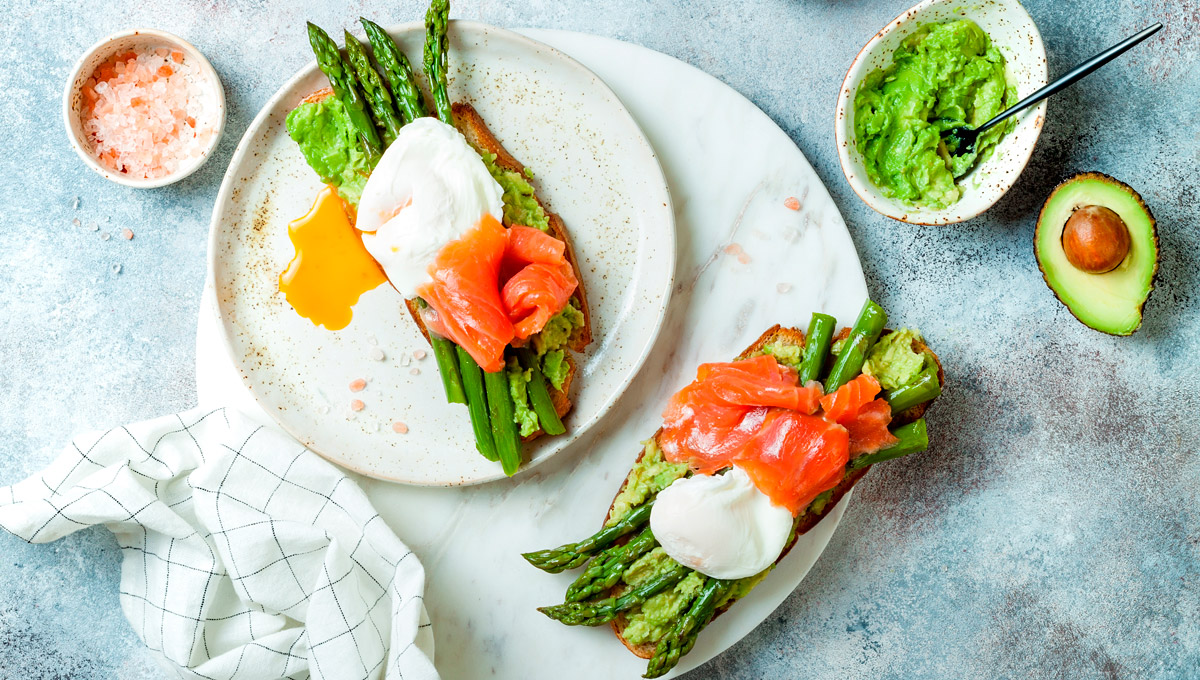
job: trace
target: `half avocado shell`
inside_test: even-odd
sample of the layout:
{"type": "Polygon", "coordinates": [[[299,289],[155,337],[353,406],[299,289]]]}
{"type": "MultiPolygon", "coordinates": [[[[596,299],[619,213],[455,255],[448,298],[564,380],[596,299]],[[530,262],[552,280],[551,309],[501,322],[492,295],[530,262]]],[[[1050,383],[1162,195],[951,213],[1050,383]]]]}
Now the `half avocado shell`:
{"type": "Polygon", "coordinates": [[[1122,182],[1102,173],[1087,171],[1059,184],[1046,200],[1038,219],[1034,240],[1035,254],[1047,285],[1076,318],[1093,329],[1115,335],[1130,335],[1141,325],[1143,307],[1153,287],[1159,260],[1155,219],[1138,192],[1122,182]]]}

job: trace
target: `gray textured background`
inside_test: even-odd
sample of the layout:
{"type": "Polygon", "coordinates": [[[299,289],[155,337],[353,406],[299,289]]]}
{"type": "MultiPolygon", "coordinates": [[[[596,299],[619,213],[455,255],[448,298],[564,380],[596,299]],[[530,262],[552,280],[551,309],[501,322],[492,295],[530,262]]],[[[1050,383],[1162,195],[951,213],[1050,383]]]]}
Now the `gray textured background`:
{"type": "MultiPolygon", "coordinates": [[[[930,453],[882,468],[867,478],[823,558],[791,599],[745,640],[691,678],[1196,677],[1200,672],[1200,519],[1197,514],[1200,324],[1197,288],[1200,7],[1194,0],[1029,0],[1026,4],[1044,34],[1052,75],[1158,18],[1168,27],[1143,47],[1053,100],[1039,147],[1017,186],[986,216],[951,228],[912,227],[878,217],[852,195],[837,166],[831,120],[840,78],[863,42],[908,5],[908,0],[757,0],[745,3],[664,1],[456,0],[454,15],[511,27],[534,26],[586,31],[647,45],[708,71],[754,101],[788,132],[812,162],[848,220],[874,295],[895,317],[923,330],[945,360],[952,386],[930,418],[937,442],[930,453]],[[1031,242],[1037,210],[1054,183],[1072,173],[1094,168],[1138,187],[1160,221],[1161,269],[1142,331],[1130,338],[1111,338],[1084,328],[1053,298],[1036,268],[1031,242]]],[[[8,0],[0,38],[0,177],[0,484],[14,482],[43,467],[72,433],[186,408],[194,402],[193,337],[202,281],[208,217],[226,162],[250,119],[282,82],[309,59],[303,20],[337,28],[364,14],[387,22],[420,17],[425,1],[292,4],[262,0],[135,2],[127,9],[100,2],[8,0]],[[142,192],[109,184],[79,163],[63,135],[59,97],[70,66],[89,44],[111,32],[140,24],[179,33],[206,52],[224,79],[231,115],[219,152],[200,172],[174,187],[142,192]],[[137,234],[131,242],[117,237],[124,226],[137,234]]],[[[91,529],[45,547],[0,538],[0,678],[156,678],[161,672],[125,622],[116,600],[120,555],[109,533],[91,529]]]]}

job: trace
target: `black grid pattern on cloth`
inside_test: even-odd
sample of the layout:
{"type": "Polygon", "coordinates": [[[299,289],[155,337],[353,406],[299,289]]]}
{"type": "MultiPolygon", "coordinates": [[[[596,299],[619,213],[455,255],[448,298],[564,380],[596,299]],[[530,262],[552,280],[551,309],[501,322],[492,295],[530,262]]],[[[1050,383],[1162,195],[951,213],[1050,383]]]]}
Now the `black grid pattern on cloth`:
{"type": "Polygon", "coordinates": [[[189,412],[79,438],[43,473],[0,491],[0,525],[28,542],[44,542],[100,522],[115,532],[124,555],[120,593],[122,607],[143,642],[180,666],[185,677],[224,680],[276,677],[312,677],[360,680],[387,677],[428,680],[438,677],[416,640],[429,633],[421,595],[424,579],[419,563],[379,517],[356,484],[307,449],[273,429],[253,425],[238,414],[217,410],[189,412]]]}

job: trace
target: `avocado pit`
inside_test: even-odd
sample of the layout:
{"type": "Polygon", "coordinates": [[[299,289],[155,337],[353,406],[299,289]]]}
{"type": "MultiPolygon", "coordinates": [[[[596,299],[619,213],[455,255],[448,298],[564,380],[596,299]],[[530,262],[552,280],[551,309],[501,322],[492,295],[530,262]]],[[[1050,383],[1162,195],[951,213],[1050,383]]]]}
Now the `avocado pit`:
{"type": "Polygon", "coordinates": [[[1130,250],[1130,235],[1128,227],[1117,213],[1109,208],[1099,205],[1088,205],[1075,210],[1064,226],[1062,244],[1067,259],[1076,269],[1093,274],[1105,273],[1114,269],[1124,261],[1130,250]]]}

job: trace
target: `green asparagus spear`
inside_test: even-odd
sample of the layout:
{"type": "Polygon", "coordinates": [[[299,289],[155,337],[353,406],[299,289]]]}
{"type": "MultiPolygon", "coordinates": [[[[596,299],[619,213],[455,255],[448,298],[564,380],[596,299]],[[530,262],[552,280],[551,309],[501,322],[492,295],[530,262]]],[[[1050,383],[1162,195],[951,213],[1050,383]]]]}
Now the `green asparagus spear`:
{"type": "Polygon", "coordinates": [[[308,36],[320,69],[327,77],[335,94],[344,106],[357,135],[373,165],[382,150],[381,142],[374,125],[367,112],[367,108],[353,71],[342,58],[336,43],[319,27],[308,21],[308,36]]]}
{"type": "Polygon", "coordinates": [[[799,384],[803,385],[810,381],[817,380],[829,350],[837,319],[831,316],[819,313],[813,313],[805,339],[802,358],[798,373],[799,384]]]}
{"type": "Polygon", "coordinates": [[[567,589],[565,599],[568,603],[584,601],[613,587],[629,567],[640,557],[654,548],[658,544],[648,526],[641,533],[622,546],[610,546],[593,559],[577,579],[567,589]]]}
{"type": "Polygon", "coordinates": [[[393,102],[392,97],[379,74],[372,65],[366,49],[353,34],[346,30],[344,35],[347,60],[352,67],[369,106],[370,111],[381,133],[384,148],[390,145],[395,139],[403,122],[393,102]]]}
{"type": "Polygon", "coordinates": [[[449,0],[432,0],[425,18],[426,36],[423,52],[423,63],[426,74],[429,79],[436,113],[439,119],[452,126],[454,122],[451,104],[447,90],[447,51],[448,47],[447,34],[449,15],[449,0]]]}
{"type": "Polygon", "coordinates": [[[882,332],[887,320],[887,314],[877,303],[867,300],[830,372],[826,379],[825,392],[832,393],[859,374],[870,350],[882,332]]]}
{"type": "Polygon", "coordinates": [[[648,522],[653,504],[653,500],[633,510],[618,522],[601,530],[583,541],[564,545],[557,548],[527,553],[522,555],[531,565],[550,573],[557,573],[580,566],[592,555],[610,545],[617,539],[634,531],[648,522]]]}
{"type": "Polygon", "coordinates": [[[478,450],[487,460],[494,461],[499,460],[492,433],[492,429],[489,417],[487,399],[485,394],[483,374],[482,370],[472,357],[460,346],[455,346],[458,364],[461,375],[466,400],[478,450]]]}
{"type": "Polygon", "coordinates": [[[422,92],[418,86],[408,59],[388,33],[376,23],[364,18],[360,19],[372,47],[375,59],[388,83],[404,123],[411,122],[425,115],[425,110],[422,92]]]}
{"type": "Polygon", "coordinates": [[[547,435],[559,435],[565,433],[565,427],[558,415],[550,396],[545,379],[540,367],[540,363],[534,353],[526,347],[518,350],[518,358],[522,367],[531,371],[530,380],[527,385],[530,400],[541,427],[547,435]]]}
{"type": "Polygon", "coordinates": [[[689,574],[692,570],[677,564],[672,568],[628,590],[618,597],[611,597],[591,602],[570,602],[555,606],[538,608],[542,613],[567,625],[596,626],[611,622],[621,612],[643,603],[649,598],[674,586],[689,574]]]}
{"type": "Polygon", "coordinates": [[[665,674],[677,665],[681,657],[687,654],[694,647],[698,634],[712,619],[717,603],[732,585],[731,581],[709,578],[686,614],[679,619],[670,633],[660,641],[653,656],[648,663],[645,678],[656,678],[665,674]]]}
{"type": "Polygon", "coordinates": [[[517,472],[521,462],[520,441],[514,417],[515,408],[512,398],[507,371],[502,369],[495,372],[485,372],[483,377],[493,440],[495,444],[497,454],[505,474],[510,477],[517,472]]]}
{"type": "Polygon", "coordinates": [[[899,439],[897,443],[886,449],[870,454],[860,456],[852,460],[849,465],[849,469],[856,469],[926,450],[929,444],[925,419],[923,418],[895,429],[892,433],[899,439]]]}
{"type": "Polygon", "coordinates": [[[892,413],[898,413],[919,404],[933,400],[941,395],[941,387],[936,366],[931,366],[924,371],[912,382],[889,392],[885,396],[891,407],[892,413]]]}
{"type": "Polygon", "coordinates": [[[455,349],[456,345],[449,340],[434,333],[430,333],[431,344],[448,402],[451,403],[468,404],[461,376],[455,349]]]}

